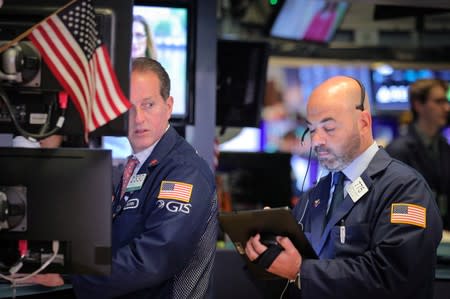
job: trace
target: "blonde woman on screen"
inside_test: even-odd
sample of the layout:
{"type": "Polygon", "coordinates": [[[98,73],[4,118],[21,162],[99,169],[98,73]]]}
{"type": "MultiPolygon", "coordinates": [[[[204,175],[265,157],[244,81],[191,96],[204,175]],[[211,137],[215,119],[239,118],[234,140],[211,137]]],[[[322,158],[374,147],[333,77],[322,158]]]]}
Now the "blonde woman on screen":
{"type": "Polygon", "coordinates": [[[141,57],[146,57],[156,59],[157,57],[156,48],[151,30],[149,25],[144,17],[140,15],[136,15],[133,17],[132,38],[132,50],[131,54],[132,58],[141,57]]]}

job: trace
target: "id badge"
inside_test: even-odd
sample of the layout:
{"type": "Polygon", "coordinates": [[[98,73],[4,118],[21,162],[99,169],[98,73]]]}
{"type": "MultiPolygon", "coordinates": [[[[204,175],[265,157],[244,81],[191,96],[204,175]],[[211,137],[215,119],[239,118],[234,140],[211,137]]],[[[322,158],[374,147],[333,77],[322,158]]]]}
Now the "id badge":
{"type": "Polygon", "coordinates": [[[126,192],[129,192],[141,189],[147,175],[148,174],[139,174],[134,176],[130,179],[130,180],[126,188],[126,192]]]}

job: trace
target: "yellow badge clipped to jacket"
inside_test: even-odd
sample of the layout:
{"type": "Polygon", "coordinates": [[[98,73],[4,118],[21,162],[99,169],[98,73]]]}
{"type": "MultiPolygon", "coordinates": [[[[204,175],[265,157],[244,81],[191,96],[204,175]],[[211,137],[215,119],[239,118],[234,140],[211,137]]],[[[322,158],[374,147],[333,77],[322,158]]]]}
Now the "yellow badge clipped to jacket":
{"type": "Polygon", "coordinates": [[[172,181],[162,181],[161,184],[159,193],[157,198],[164,199],[169,199],[176,200],[184,202],[190,202],[193,186],[194,185],[182,182],[172,181]]]}
{"type": "Polygon", "coordinates": [[[408,224],[418,226],[426,229],[426,208],[418,205],[413,204],[399,203],[393,203],[391,206],[391,223],[402,224],[408,224]]]}

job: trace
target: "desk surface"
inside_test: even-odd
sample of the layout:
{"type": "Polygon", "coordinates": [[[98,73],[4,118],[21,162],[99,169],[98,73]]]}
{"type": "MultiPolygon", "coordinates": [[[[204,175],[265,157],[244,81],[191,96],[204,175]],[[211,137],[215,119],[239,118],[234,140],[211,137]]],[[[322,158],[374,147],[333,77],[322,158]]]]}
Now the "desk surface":
{"type": "MultiPolygon", "coordinates": [[[[72,284],[66,284],[60,287],[46,287],[37,285],[17,286],[15,295],[18,297],[23,296],[41,294],[49,294],[54,292],[58,292],[63,290],[72,289],[72,284]]],[[[0,298],[13,298],[14,292],[10,284],[4,283],[0,283],[0,298]]]]}
{"type": "MultiPolygon", "coordinates": [[[[219,266],[220,270],[216,272],[223,276],[225,275],[223,270],[233,264],[239,269],[244,270],[244,262],[234,249],[232,243],[227,244],[221,243],[218,249],[218,255],[216,259],[216,267],[219,266]]],[[[450,280],[450,243],[445,242],[440,244],[437,251],[438,255],[438,263],[436,270],[436,279],[440,281],[445,281],[450,280]],[[440,261],[446,262],[444,264],[439,262],[440,261]]],[[[55,288],[50,288],[39,286],[21,286],[16,288],[16,296],[26,296],[36,294],[42,294],[69,289],[72,287],[69,283],[63,286],[55,288]]],[[[253,295],[258,295],[260,291],[256,286],[254,281],[243,271],[239,279],[253,295]]],[[[13,294],[13,291],[10,284],[0,283],[0,298],[11,298],[13,294]]],[[[236,272],[230,270],[230,275],[222,278],[226,278],[231,279],[232,276],[236,276],[236,272]]],[[[222,284],[218,282],[216,287],[222,284]]]]}
{"type": "Polygon", "coordinates": [[[445,280],[450,280],[450,243],[446,242],[442,242],[439,246],[437,250],[438,262],[436,270],[436,276],[435,274],[436,279],[445,280]]]}

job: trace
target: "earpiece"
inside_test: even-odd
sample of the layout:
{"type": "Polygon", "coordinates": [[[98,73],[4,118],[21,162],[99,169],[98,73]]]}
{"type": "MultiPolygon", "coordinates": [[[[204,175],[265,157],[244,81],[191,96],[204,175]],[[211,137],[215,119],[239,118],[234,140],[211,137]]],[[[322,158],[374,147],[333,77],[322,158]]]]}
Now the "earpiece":
{"type": "Polygon", "coordinates": [[[306,134],[309,132],[309,128],[305,128],[307,129],[303,132],[301,139],[301,144],[303,147],[305,136],[306,138],[306,134]]]}
{"type": "Polygon", "coordinates": [[[346,76],[356,81],[360,88],[361,92],[360,100],[360,104],[355,106],[355,108],[359,110],[364,111],[364,107],[365,91],[364,85],[361,82],[361,81],[353,77],[349,76],[346,76]]]}

